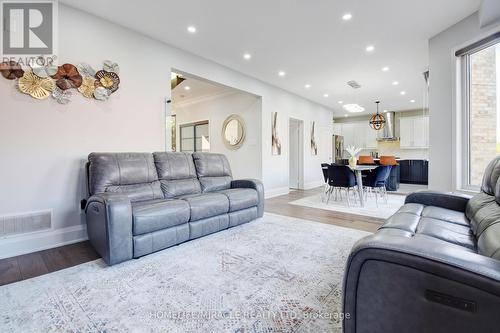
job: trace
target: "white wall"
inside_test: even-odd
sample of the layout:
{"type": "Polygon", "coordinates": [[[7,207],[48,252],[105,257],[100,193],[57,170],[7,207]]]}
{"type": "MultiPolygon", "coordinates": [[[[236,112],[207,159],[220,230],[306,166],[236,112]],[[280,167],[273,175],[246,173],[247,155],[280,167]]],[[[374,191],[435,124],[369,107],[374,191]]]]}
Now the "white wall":
{"type": "Polygon", "coordinates": [[[321,183],[320,162],[328,159],[332,140],[325,140],[325,132],[331,125],[331,111],[314,103],[212,62],[169,46],[77,10],[60,4],[59,9],[59,62],[86,62],[98,68],[106,58],[119,62],[121,69],[121,89],[106,103],[85,99],[76,91],[70,104],[63,107],[52,100],[38,101],[18,92],[11,81],[0,79],[0,151],[2,158],[0,165],[0,215],[47,209],[53,209],[53,226],[59,232],[38,235],[27,242],[17,238],[0,241],[0,256],[53,246],[85,237],[84,221],[84,215],[79,208],[79,202],[85,195],[84,161],[90,151],[157,151],[165,149],[164,100],[170,98],[170,72],[172,68],[183,70],[197,76],[245,91],[262,97],[262,153],[258,158],[267,195],[288,192],[288,116],[303,119],[305,124],[305,183],[311,185],[321,183]],[[279,122],[283,151],[282,156],[271,156],[271,111],[280,112],[279,122]],[[312,157],[310,153],[308,135],[312,118],[317,121],[318,133],[322,135],[318,140],[320,155],[312,157]],[[66,235],[60,230],[72,226],[80,230],[79,237],[66,235]]]}
{"type": "Polygon", "coordinates": [[[429,44],[429,59],[430,81],[429,103],[430,129],[429,139],[430,143],[429,158],[429,188],[434,190],[449,191],[456,190],[457,184],[457,167],[460,163],[457,153],[458,148],[456,136],[460,134],[457,123],[457,110],[455,101],[456,87],[456,58],[453,53],[459,48],[485,37],[497,28],[491,26],[481,29],[479,27],[479,18],[477,12],[430,39],[429,44]]]}
{"type": "Polygon", "coordinates": [[[205,120],[209,120],[210,152],[225,154],[229,160],[234,179],[250,178],[262,179],[262,170],[260,160],[262,151],[261,136],[261,98],[255,96],[250,94],[239,92],[228,93],[211,99],[204,99],[195,103],[176,103],[172,105],[176,113],[177,131],[177,147],[180,147],[180,133],[179,129],[180,125],[205,120]],[[237,150],[231,150],[226,147],[222,139],[222,127],[225,119],[232,114],[236,114],[243,118],[246,128],[246,136],[245,141],[241,147],[237,150]]]}

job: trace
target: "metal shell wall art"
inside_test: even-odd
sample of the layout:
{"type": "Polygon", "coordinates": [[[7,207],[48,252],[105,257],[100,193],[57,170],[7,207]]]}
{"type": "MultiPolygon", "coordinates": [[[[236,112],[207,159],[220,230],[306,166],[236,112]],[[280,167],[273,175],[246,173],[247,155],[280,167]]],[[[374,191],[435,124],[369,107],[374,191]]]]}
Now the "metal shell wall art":
{"type": "Polygon", "coordinates": [[[58,67],[53,65],[46,65],[43,57],[37,57],[39,58],[34,58],[30,60],[29,65],[31,68],[34,74],[42,78],[44,78],[55,75],[58,71],[58,67]]]}
{"type": "Polygon", "coordinates": [[[57,86],[63,90],[66,90],[72,88],[77,88],[81,86],[83,78],[82,77],[75,66],[70,64],[65,64],[59,67],[57,73],[53,77],[56,81],[57,86]]]}
{"type": "Polygon", "coordinates": [[[19,64],[13,61],[7,61],[9,62],[4,62],[0,63],[0,72],[4,78],[8,79],[9,80],[13,80],[21,77],[25,74],[23,70],[19,64]]]}
{"type": "Polygon", "coordinates": [[[97,87],[94,92],[94,98],[101,101],[106,101],[109,97],[111,93],[109,90],[103,87],[97,87]]]}
{"type": "Polygon", "coordinates": [[[81,63],[77,65],[77,69],[80,74],[84,77],[95,77],[96,73],[96,72],[89,64],[85,63],[81,63]]]}
{"type": "Polygon", "coordinates": [[[96,82],[98,88],[100,86],[110,90],[112,92],[114,92],[118,89],[120,81],[119,76],[114,72],[108,72],[104,70],[101,70],[96,73],[97,84],[96,82]]]}
{"type": "Polygon", "coordinates": [[[103,69],[108,72],[113,72],[117,74],[119,74],[120,70],[119,65],[116,63],[109,60],[105,60],[103,64],[103,69]]]}
{"type": "Polygon", "coordinates": [[[92,77],[85,77],[83,80],[82,84],[78,89],[78,90],[84,97],[89,98],[93,98],[93,95],[96,88],[95,85],[96,80],[92,77]]]}
{"type": "Polygon", "coordinates": [[[64,104],[62,105],[68,104],[72,95],[72,94],[71,90],[64,90],[60,89],[57,85],[56,87],[55,85],[54,90],[52,93],[52,97],[60,104],[64,104]]]}
{"type": "Polygon", "coordinates": [[[77,89],[85,98],[103,101],[108,100],[112,93],[118,90],[120,82],[118,64],[108,60],[104,61],[103,69],[96,71],[89,65],[85,63],[81,63],[76,66],[68,63],[58,67],[50,64],[46,65],[43,57],[33,59],[29,62],[29,66],[22,66],[16,62],[12,61],[7,61],[0,64],[0,73],[5,79],[12,80],[18,80],[17,85],[20,91],[37,99],[45,99],[50,96],[60,104],[68,104],[72,95],[71,89],[77,89]]]}
{"type": "Polygon", "coordinates": [[[54,81],[49,78],[41,78],[37,76],[31,71],[26,71],[23,76],[19,79],[18,84],[19,90],[24,93],[29,95],[37,99],[45,99],[49,97],[54,88],[54,81]]]}

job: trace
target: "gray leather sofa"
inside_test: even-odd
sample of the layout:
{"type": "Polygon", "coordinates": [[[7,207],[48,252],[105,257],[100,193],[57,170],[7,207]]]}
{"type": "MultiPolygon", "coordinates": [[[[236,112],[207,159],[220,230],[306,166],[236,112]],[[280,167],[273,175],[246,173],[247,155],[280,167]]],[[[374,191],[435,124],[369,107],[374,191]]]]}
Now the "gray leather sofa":
{"type": "Polygon", "coordinates": [[[162,152],[158,153],[90,153],[87,167],[88,171],[89,198],[86,207],[87,229],[90,242],[108,265],[113,265],[133,258],[137,258],[169,247],[180,243],[248,222],[262,216],[264,211],[264,191],[262,183],[257,180],[233,180],[230,167],[226,157],[220,154],[200,153],[175,153],[162,152]]]}
{"type": "Polygon", "coordinates": [[[349,257],[344,278],[344,313],[348,315],[342,324],[345,333],[359,332],[383,333],[400,332],[500,332],[500,157],[496,157],[486,169],[480,193],[471,198],[455,195],[428,191],[413,193],[407,197],[405,205],[379,228],[378,232],[359,241],[353,248],[349,257]]]}

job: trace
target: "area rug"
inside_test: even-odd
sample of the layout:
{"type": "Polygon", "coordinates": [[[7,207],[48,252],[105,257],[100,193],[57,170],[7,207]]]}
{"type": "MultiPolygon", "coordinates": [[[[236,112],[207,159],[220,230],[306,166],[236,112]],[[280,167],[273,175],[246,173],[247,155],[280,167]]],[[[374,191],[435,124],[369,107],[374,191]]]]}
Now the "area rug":
{"type": "Polygon", "coordinates": [[[352,245],[359,239],[370,233],[271,214],[267,214],[261,219],[173,247],[139,259],[108,267],[101,259],[39,277],[0,287],[0,332],[232,332],[236,333],[253,332],[339,332],[341,328],[341,295],[344,266],[352,245]]]}
{"type": "Polygon", "coordinates": [[[310,196],[290,202],[288,203],[290,204],[325,210],[335,211],[343,213],[373,217],[381,219],[386,219],[394,214],[404,203],[405,197],[404,195],[390,194],[387,195],[387,203],[382,199],[378,198],[378,206],[373,195],[370,195],[365,202],[365,207],[360,207],[358,199],[357,205],[351,197],[351,203],[350,208],[345,198],[345,191],[343,194],[343,200],[334,201],[333,193],[328,204],[322,198],[322,194],[318,194],[310,196]]]}

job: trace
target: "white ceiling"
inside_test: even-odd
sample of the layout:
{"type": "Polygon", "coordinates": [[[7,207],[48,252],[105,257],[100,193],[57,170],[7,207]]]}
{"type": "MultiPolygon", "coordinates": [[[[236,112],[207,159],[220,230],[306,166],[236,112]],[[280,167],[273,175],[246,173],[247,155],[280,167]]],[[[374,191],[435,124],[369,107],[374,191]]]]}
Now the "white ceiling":
{"type": "Polygon", "coordinates": [[[238,91],[237,90],[207,81],[208,80],[203,80],[192,77],[185,75],[181,76],[186,79],[181,83],[173,90],[171,95],[171,99],[174,105],[178,103],[180,104],[184,103],[188,103],[200,100],[204,100],[206,98],[211,98],[225,94],[238,91]],[[188,90],[185,88],[189,88],[188,90]]]}
{"type": "Polygon", "coordinates": [[[338,100],[363,105],[369,113],[374,111],[374,101],[380,99],[382,109],[397,110],[414,109],[423,105],[424,83],[422,73],[428,68],[428,39],[479,9],[480,0],[275,0],[161,0],[124,1],[120,0],[61,0],[61,2],[91,13],[254,77],[331,108],[340,116],[346,112],[338,105],[338,100]],[[354,79],[363,86],[355,92],[345,83],[354,79]],[[350,21],[342,21],[342,15],[348,12],[354,16],[350,21]],[[190,24],[198,28],[195,34],[188,33],[186,29],[190,24]],[[366,45],[375,45],[375,51],[369,54],[365,51],[366,45]],[[252,59],[248,61],[242,58],[245,52],[252,53],[252,59]],[[287,75],[281,78],[277,73],[282,69],[287,75]],[[383,66],[391,67],[387,73],[380,70],[383,66]],[[310,89],[303,88],[306,83],[312,84],[310,89]],[[399,81],[399,87],[391,84],[395,80],[399,81]],[[405,96],[399,95],[402,90],[407,91],[405,96]],[[330,97],[323,97],[326,92],[330,97]],[[410,103],[411,98],[417,102],[410,103]]]}

